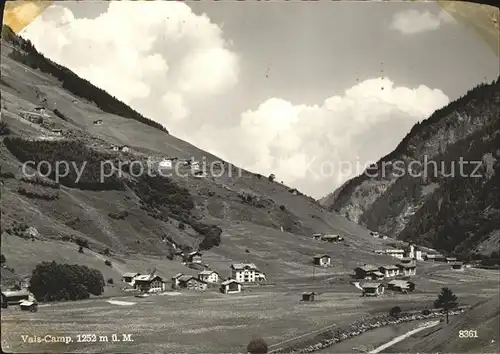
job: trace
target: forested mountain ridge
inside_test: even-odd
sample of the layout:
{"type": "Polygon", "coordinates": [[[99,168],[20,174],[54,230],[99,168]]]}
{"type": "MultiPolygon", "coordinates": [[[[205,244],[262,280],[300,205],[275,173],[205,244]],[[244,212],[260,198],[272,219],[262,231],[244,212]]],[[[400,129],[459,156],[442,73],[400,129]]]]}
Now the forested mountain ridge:
{"type": "Polygon", "coordinates": [[[324,205],[358,223],[372,229],[407,240],[411,240],[448,251],[462,252],[476,249],[481,252],[488,253],[498,248],[500,221],[498,185],[499,177],[498,170],[500,154],[499,129],[500,100],[499,79],[490,84],[482,84],[472,89],[464,96],[435,112],[428,119],[416,124],[393,152],[382,158],[370,170],[371,177],[364,173],[346,183],[332,194],[322,200],[324,205]],[[395,166],[399,164],[408,167],[412,161],[420,161],[421,165],[413,164],[412,175],[397,173],[395,166]],[[472,162],[463,166],[464,173],[460,173],[460,159],[472,162]],[[427,172],[422,168],[427,165],[427,172]],[[481,164],[477,171],[475,166],[481,164]]]}

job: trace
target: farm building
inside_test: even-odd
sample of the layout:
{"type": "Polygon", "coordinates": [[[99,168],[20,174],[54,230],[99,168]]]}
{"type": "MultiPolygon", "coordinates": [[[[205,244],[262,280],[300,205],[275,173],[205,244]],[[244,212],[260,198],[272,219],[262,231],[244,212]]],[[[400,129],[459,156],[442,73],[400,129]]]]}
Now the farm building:
{"type": "Polygon", "coordinates": [[[331,257],[328,255],[324,254],[322,255],[315,255],[313,259],[314,264],[323,267],[327,267],[331,265],[331,257]]]}
{"type": "Polygon", "coordinates": [[[160,169],[171,169],[173,167],[172,160],[168,159],[163,159],[163,160],[159,162],[158,167],[160,169]]]}
{"type": "Polygon", "coordinates": [[[103,124],[103,121],[101,120],[95,120],[94,122],[93,120],[93,125],[99,126],[103,124]]]}
{"type": "Polygon", "coordinates": [[[407,276],[411,276],[416,275],[416,266],[414,263],[411,263],[407,264],[398,264],[397,267],[398,265],[400,275],[407,276]]]}
{"type": "Polygon", "coordinates": [[[242,284],[234,280],[230,279],[225,281],[221,283],[220,291],[225,294],[236,293],[238,293],[242,291],[242,284]]]}
{"type": "Polygon", "coordinates": [[[304,292],[302,295],[302,301],[314,301],[317,294],[318,293],[312,292],[304,292]]]}
{"type": "Polygon", "coordinates": [[[380,283],[366,283],[362,285],[363,292],[362,296],[378,296],[383,294],[384,292],[384,287],[385,286],[380,283]]]}
{"type": "Polygon", "coordinates": [[[445,257],[443,255],[439,254],[427,254],[424,260],[435,261],[445,261],[445,257]]]}
{"type": "Polygon", "coordinates": [[[376,250],[373,252],[380,255],[385,254],[385,251],[383,250],[376,250]]]}
{"type": "Polygon", "coordinates": [[[23,301],[30,301],[34,300],[34,297],[28,290],[25,289],[21,290],[14,290],[2,291],[1,294],[2,301],[2,305],[6,304],[11,305],[18,305],[23,301]]]}
{"type": "Polygon", "coordinates": [[[125,145],[124,145],[120,147],[120,151],[125,153],[129,152],[129,147],[125,145]]]}
{"type": "Polygon", "coordinates": [[[415,283],[404,280],[393,280],[388,283],[388,289],[395,291],[404,292],[409,292],[414,290],[415,288],[415,283]]]}
{"type": "Polygon", "coordinates": [[[236,263],[231,265],[232,275],[231,277],[237,281],[242,282],[255,282],[256,278],[256,274],[259,270],[254,263],[236,263]]]}
{"type": "Polygon", "coordinates": [[[385,277],[393,277],[399,275],[399,269],[397,266],[393,265],[386,265],[379,267],[379,271],[384,274],[385,277]]]}
{"type": "Polygon", "coordinates": [[[457,270],[463,270],[464,268],[464,266],[462,262],[456,262],[451,265],[451,267],[452,269],[457,270]]]}
{"type": "Polygon", "coordinates": [[[143,292],[157,292],[166,290],[166,285],[164,280],[158,275],[149,274],[147,275],[140,275],[135,277],[134,284],[136,288],[143,292]]]}
{"type": "Polygon", "coordinates": [[[342,238],[338,235],[330,234],[326,234],[328,235],[323,235],[321,238],[322,240],[330,242],[338,242],[342,240],[344,238],[342,238]]]}
{"type": "Polygon", "coordinates": [[[446,257],[445,260],[446,263],[456,263],[457,261],[458,260],[454,257],[446,257]]]}
{"type": "Polygon", "coordinates": [[[355,275],[357,279],[364,279],[369,278],[372,273],[378,271],[379,269],[375,266],[366,264],[362,266],[355,268],[355,275]]]}
{"type": "Polygon", "coordinates": [[[380,236],[378,232],[372,231],[371,230],[370,235],[376,238],[378,238],[380,236]]]}
{"type": "Polygon", "coordinates": [[[58,128],[55,128],[51,130],[53,134],[61,136],[59,135],[62,135],[62,129],[58,128]]]}
{"type": "Polygon", "coordinates": [[[117,151],[115,152],[119,151],[119,147],[115,145],[112,145],[110,149],[113,151],[117,151]]]}
{"type": "Polygon", "coordinates": [[[367,279],[376,280],[383,280],[385,276],[384,275],[383,273],[377,270],[377,271],[370,272],[367,276],[367,279]]]}
{"type": "Polygon", "coordinates": [[[138,273],[128,272],[130,273],[124,273],[122,276],[122,282],[124,282],[132,286],[134,286],[135,278],[140,275],[142,274],[138,273]]]}
{"type": "Polygon", "coordinates": [[[47,115],[46,110],[44,107],[38,106],[33,109],[33,112],[44,115],[47,115]]]}
{"type": "Polygon", "coordinates": [[[208,283],[215,283],[219,282],[219,279],[220,277],[218,273],[214,271],[208,270],[204,270],[198,274],[198,279],[208,283]]]}
{"type": "Polygon", "coordinates": [[[197,251],[194,251],[187,254],[186,255],[186,261],[190,263],[202,263],[202,255],[201,253],[197,251]]]}
{"type": "Polygon", "coordinates": [[[387,249],[385,252],[386,254],[399,259],[403,258],[405,251],[401,249],[387,249]]]}
{"type": "Polygon", "coordinates": [[[312,235],[312,238],[315,240],[320,240],[322,238],[322,234],[318,233],[316,233],[312,235]]]}
{"type": "Polygon", "coordinates": [[[25,311],[36,312],[37,312],[38,308],[38,306],[36,302],[35,301],[31,301],[25,300],[19,303],[21,310],[25,311]]]}

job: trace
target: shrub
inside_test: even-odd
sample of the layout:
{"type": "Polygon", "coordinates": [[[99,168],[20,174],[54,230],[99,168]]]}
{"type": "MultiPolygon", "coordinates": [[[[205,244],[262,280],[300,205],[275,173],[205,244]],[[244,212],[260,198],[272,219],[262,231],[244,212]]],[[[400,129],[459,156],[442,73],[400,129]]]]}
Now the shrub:
{"type": "Polygon", "coordinates": [[[286,211],[286,207],[284,205],[280,205],[280,209],[283,211],[286,211]]]}
{"type": "Polygon", "coordinates": [[[255,338],[251,340],[247,346],[247,352],[253,354],[264,354],[268,352],[268,346],[266,342],[261,338],[255,338]]]}
{"type": "Polygon", "coordinates": [[[79,237],[78,236],[75,240],[75,243],[80,246],[88,249],[90,248],[87,240],[83,239],[79,237]]]}
{"type": "Polygon", "coordinates": [[[33,271],[31,276],[29,289],[33,294],[37,300],[44,301],[74,300],[85,299],[89,298],[90,294],[96,295],[101,295],[104,289],[104,279],[102,273],[98,270],[78,265],[60,264],[54,262],[43,262],[37,265],[33,271]]]}
{"type": "Polygon", "coordinates": [[[181,230],[185,230],[185,224],[181,222],[180,222],[178,226],[179,229],[181,230]]]}
{"type": "Polygon", "coordinates": [[[78,252],[83,254],[84,252],[83,248],[84,247],[80,246],[78,252]]]}
{"type": "Polygon", "coordinates": [[[113,283],[114,285],[114,282],[112,278],[109,278],[107,281],[107,283],[112,285],[113,283]]]}
{"type": "Polygon", "coordinates": [[[10,133],[10,129],[5,121],[0,121],[0,136],[7,135],[11,134],[10,133]]]}
{"type": "Polygon", "coordinates": [[[107,248],[103,251],[103,255],[108,256],[110,255],[110,251],[109,248],[107,248]]]}
{"type": "Polygon", "coordinates": [[[269,181],[272,182],[275,180],[275,175],[274,174],[270,174],[268,178],[269,181]]]}
{"type": "Polygon", "coordinates": [[[106,263],[104,264],[110,267],[112,266],[112,265],[111,261],[107,260],[103,263],[106,263]]]}
{"type": "Polygon", "coordinates": [[[1,254],[0,259],[0,264],[5,264],[6,262],[6,258],[4,254],[1,254]]]}
{"type": "Polygon", "coordinates": [[[396,306],[392,308],[391,309],[389,313],[390,315],[394,317],[398,317],[398,316],[402,311],[400,307],[398,306],[396,306]]]}

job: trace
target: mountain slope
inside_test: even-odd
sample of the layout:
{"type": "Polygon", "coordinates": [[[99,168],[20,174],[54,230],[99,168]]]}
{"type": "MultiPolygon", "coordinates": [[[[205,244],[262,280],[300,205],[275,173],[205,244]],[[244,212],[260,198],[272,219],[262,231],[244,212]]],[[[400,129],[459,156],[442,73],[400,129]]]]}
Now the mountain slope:
{"type": "Polygon", "coordinates": [[[394,151],[377,162],[370,171],[350,180],[335,192],[335,196],[323,199],[323,205],[366,227],[407,240],[417,241],[447,251],[464,252],[475,247],[483,253],[488,253],[498,248],[498,236],[497,231],[500,227],[500,209],[498,203],[500,197],[498,187],[500,151],[499,135],[500,93],[498,80],[488,85],[483,84],[469,91],[466,95],[435,112],[429,119],[415,125],[394,151]],[[460,158],[469,163],[463,165],[463,173],[460,172],[460,158]],[[410,167],[412,174],[402,172],[410,167]]]}
{"type": "Polygon", "coordinates": [[[322,207],[315,201],[281,184],[239,168],[165,132],[144,119],[136,119],[133,112],[122,104],[112,104],[120,113],[98,104],[94,94],[112,97],[93,88],[82,97],[78,96],[90,83],[67,74],[68,70],[43,58],[31,48],[24,54],[11,54],[31,47],[12,33],[9,41],[2,41],[1,65],[2,117],[8,128],[0,137],[0,157],[2,188],[2,250],[10,267],[20,276],[27,276],[37,263],[44,260],[72,261],[97,267],[100,263],[106,276],[116,276],[125,271],[143,271],[154,267],[166,277],[176,273],[189,271],[174,254],[178,248],[204,249],[207,262],[225,277],[231,262],[248,260],[257,262],[272,280],[310,276],[312,256],[320,252],[330,252],[336,266],[323,272],[333,273],[358,263],[385,262],[385,258],[374,254],[373,249],[380,248],[382,242],[371,237],[366,229],[322,207]],[[167,177],[136,173],[141,166],[147,168],[148,157],[158,160],[163,157],[193,158],[213,169],[206,178],[196,178],[189,173],[189,168],[181,166],[178,174],[167,177]],[[317,232],[341,233],[347,238],[345,244],[326,244],[312,241],[309,236],[317,232]],[[43,106],[49,115],[40,122],[29,122],[21,113],[37,106],[43,106]],[[23,163],[31,160],[38,164],[45,160],[53,171],[42,177],[46,170],[22,169],[23,163]],[[54,168],[62,161],[69,162],[68,175],[55,182],[54,168]],[[116,168],[111,176],[101,181],[101,168],[110,173],[108,162],[116,168]],[[80,256],[76,242],[87,242],[90,249],[80,256]],[[128,152],[112,151],[111,145],[130,147],[128,152]],[[112,269],[105,268],[103,261],[108,258],[112,260],[112,269]],[[53,135],[55,126],[63,130],[62,136],[53,135]],[[72,86],[65,85],[66,77],[72,77],[72,86]],[[31,227],[37,231],[31,241],[31,227]],[[102,120],[102,125],[93,125],[95,120],[102,120]],[[112,254],[103,256],[107,247],[112,254]],[[26,172],[36,176],[27,178],[26,172]]]}

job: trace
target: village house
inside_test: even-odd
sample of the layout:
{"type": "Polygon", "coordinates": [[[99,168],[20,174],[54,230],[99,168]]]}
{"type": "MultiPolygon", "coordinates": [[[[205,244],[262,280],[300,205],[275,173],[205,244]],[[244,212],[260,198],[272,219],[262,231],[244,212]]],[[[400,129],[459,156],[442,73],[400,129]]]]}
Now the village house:
{"type": "Polygon", "coordinates": [[[256,270],[258,271],[255,271],[255,280],[256,282],[260,282],[267,281],[267,279],[266,274],[260,271],[260,270],[256,270]]]}
{"type": "Polygon", "coordinates": [[[377,270],[377,271],[370,272],[365,279],[378,280],[383,280],[385,276],[384,275],[383,273],[377,270]]]}
{"type": "Polygon", "coordinates": [[[414,290],[415,288],[415,283],[404,280],[393,280],[388,283],[388,289],[391,290],[406,293],[414,290]]]}
{"type": "Polygon", "coordinates": [[[404,257],[405,251],[402,249],[387,249],[385,252],[386,254],[396,258],[398,258],[400,259],[404,257]]]}
{"type": "Polygon", "coordinates": [[[380,237],[379,236],[379,233],[374,231],[372,231],[371,230],[370,235],[376,238],[380,237]]]}
{"type": "Polygon", "coordinates": [[[314,264],[323,267],[327,267],[331,265],[331,257],[328,255],[325,254],[321,255],[315,255],[313,258],[313,260],[314,264]]]}
{"type": "Polygon", "coordinates": [[[254,263],[236,263],[231,265],[232,275],[231,277],[235,280],[239,282],[255,282],[256,278],[256,274],[259,270],[254,263]]]}
{"type": "Polygon", "coordinates": [[[128,273],[124,273],[122,276],[122,282],[124,282],[131,286],[134,286],[135,280],[136,277],[142,274],[138,273],[130,272],[128,273]]]}
{"type": "Polygon", "coordinates": [[[220,291],[225,294],[236,293],[240,293],[242,290],[242,284],[232,279],[225,281],[221,283],[220,290],[220,291]]]}
{"type": "Polygon", "coordinates": [[[202,262],[202,253],[198,252],[199,251],[194,251],[185,255],[186,259],[187,262],[192,263],[196,263],[201,264],[202,262]]]}
{"type": "Polygon", "coordinates": [[[160,161],[158,165],[159,169],[172,169],[173,165],[173,164],[171,159],[162,159],[164,160],[160,161]]]}
{"type": "Polygon", "coordinates": [[[95,120],[94,122],[93,120],[93,125],[99,126],[103,124],[103,121],[101,120],[95,120]]]}
{"type": "Polygon", "coordinates": [[[400,275],[407,276],[412,276],[416,275],[416,266],[414,263],[410,263],[408,264],[398,264],[399,271],[400,275]]]}
{"type": "Polygon", "coordinates": [[[302,297],[301,301],[314,301],[317,294],[318,293],[312,292],[304,292],[302,295],[302,297]]]}
{"type": "Polygon", "coordinates": [[[372,265],[364,264],[363,266],[355,268],[355,277],[358,279],[370,279],[373,272],[377,272],[379,270],[378,267],[372,265]]]}
{"type": "Polygon", "coordinates": [[[384,287],[385,286],[380,283],[366,283],[361,286],[363,290],[362,296],[378,296],[383,294],[384,292],[384,287]]]}
{"type": "Polygon", "coordinates": [[[112,151],[118,152],[119,151],[119,147],[115,145],[112,145],[111,148],[112,151]]]}
{"type": "Polygon", "coordinates": [[[198,274],[198,278],[203,281],[209,283],[218,283],[220,277],[218,273],[214,271],[208,270],[204,270],[198,274]]]}
{"type": "Polygon", "coordinates": [[[393,277],[399,275],[399,269],[397,266],[393,265],[386,265],[379,267],[379,271],[384,274],[385,277],[393,277]]]}
{"type": "Polygon", "coordinates": [[[62,129],[58,128],[55,128],[51,130],[52,133],[56,135],[61,136],[62,134],[62,129]]]}
{"type": "Polygon", "coordinates": [[[140,275],[134,278],[134,286],[139,290],[143,292],[158,292],[166,290],[166,284],[164,280],[160,276],[152,274],[145,275],[140,275]]]}
{"type": "Polygon", "coordinates": [[[413,262],[413,258],[408,257],[404,257],[400,259],[400,263],[403,264],[408,264],[413,262]]]}
{"type": "Polygon", "coordinates": [[[34,113],[37,113],[43,116],[47,117],[49,116],[44,107],[42,107],[38,106],[40,107],[35,107],[33,110],[34,113]]]}
{"type": "Polygon", "coordinates": [[[202,291],[206,290],[208,286],[207,282],[196,278],[194,276],[188,275],[179,274],[172,278],[172,289],[184,289],[202,291]]]}
{"type": "Polygon", "coordinates": [[[445,259],[446,263],[453,263],[457,262],[457,258],[453,257],[446,257],[445,259]]]}
{"type": "Polygon", "coordinates": [[[385,251],[383,250],[375,250],[374,253],[381,255],[385,254],[385,251]]]}
{"type": "Polygon", "coordinates": [[[120,151],[125,153],[129,152],[129,147],[125,145],[124,145],[120,147],[120,151]]]}

